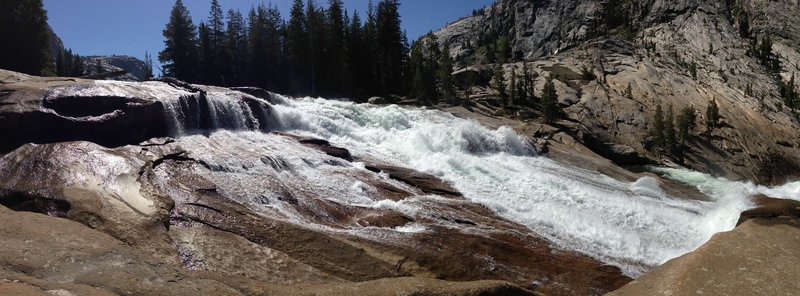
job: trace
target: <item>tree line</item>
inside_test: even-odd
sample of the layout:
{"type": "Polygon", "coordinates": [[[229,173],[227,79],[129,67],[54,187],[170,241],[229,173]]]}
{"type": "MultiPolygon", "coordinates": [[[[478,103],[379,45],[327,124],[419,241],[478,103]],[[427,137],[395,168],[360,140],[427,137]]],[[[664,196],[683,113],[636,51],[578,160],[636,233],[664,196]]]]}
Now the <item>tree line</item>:
{"type": "Polygon", "coordinates": [[[328,0],[328,7],[320,6],[312,0],[306,2],[295,0],[291,7],[288,20],[283,18],[277,6],[260,4],[250,9],[245,17],[240,11],[231,9],[224,13],[217,0],[212,0],[208,20],[194,26],[188,10],[181,0],[176,0],[171,12],[169,22],[163,32],[165,47],[157,57],[164,64],[163,75],[194,83],[228,86],[255,86],[293,95],[340,96],[362,99],[374,94],[407,94],[411,86],[412,69],[408,67],[409,45],[401,25],[398,0],[381,0],[375,5],[370,2],[364,19],[357,11],[347,13],[341,0],[328,0]]]}

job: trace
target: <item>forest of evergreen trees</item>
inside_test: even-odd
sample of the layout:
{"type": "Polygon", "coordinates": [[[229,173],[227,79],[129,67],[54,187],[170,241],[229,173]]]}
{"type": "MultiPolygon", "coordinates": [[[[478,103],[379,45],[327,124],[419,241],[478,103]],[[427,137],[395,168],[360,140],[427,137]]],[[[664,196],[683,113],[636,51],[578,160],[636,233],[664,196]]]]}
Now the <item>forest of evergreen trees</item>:
{"type": "Polygon", "coordinates": [[[36,75],[46,76],[55,74],[54,64],[50,55],[47,16],[41,0],[0,0],[0,65],[5,69],[36,75]]]}
{"type": "Polygon", "coordinates": [[[208,20],[195,26],[182,0],[177,0],[172,10],[169,22],[164,30],[165,47],[158,57],[163,64],[163,75],[189,82],[225,86],[257,86],[273,91],[292,95],[335,96],[362,99],[375,95],[404,95],[412,93],[424,94],[414,88],[429,87],[424,93],[426,98],[453,97],[450,54],[441,55],[438,43],[432,44],[437,54],[433,62],[421,62],[421,55],[416,59],[405,33],[401,28],[398,0],[381,0],[375,5],[370,3],[364,18],[356,11],[349,13],[344,10],[342,0],[329,0],[325,8],[310,0],[305,3],[301,0],[294,0],[288,20],[284,19],[276,6],[261,4],[252,8],[245,17],[239,10],[229,10],[224,13],[217,0],[212,0],[208,20]],[[441,62],[447,69],[439,71],[441,62]]]}

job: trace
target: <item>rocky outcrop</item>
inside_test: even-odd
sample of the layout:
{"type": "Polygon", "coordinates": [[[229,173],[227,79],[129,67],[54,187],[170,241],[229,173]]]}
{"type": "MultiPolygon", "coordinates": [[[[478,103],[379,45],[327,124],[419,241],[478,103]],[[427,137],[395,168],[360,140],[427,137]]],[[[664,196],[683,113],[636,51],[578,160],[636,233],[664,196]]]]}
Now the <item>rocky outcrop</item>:
{"type": "Polygon", "coordinates": [[[0,69],[0,123],[0,138],[6,139],[0,143],[0,152],[7,152],[25,143],[48,143],[78,140],[85,140],[111,147],[141,142],[156,137],[171,136],[188,132],[199,132],[222,128],[258,130],[268,125],[266,113],[267,101],[247,94],[226,89],[210,87],[196,87],[163,82],[132,83],[128,82],[108,82],[69,78],[36,78],[0,69]],[[226,116],[238,116],[236,121],[221,120],[226,116]]]}
{"type": "MultiPolygon", "coordinates": [[[[76,222],[29,212],[14,212],[0,205],[0,221],[4,227],[0,229],[0,241],[5,246],[16,246],[0,250],[0,262],[4,263],[0,271],[0,292],[4,295],[215,295],[348,295],[355,291],[362,295],[384,295],[388,292],[399,295],[532,295],[535,294],[503,281],[480,281],[456,284],[439,280],[418,278],[395,278],[352,284],[333,278],[316,277],[313,269],[264,247],[238,249],[240,243],[253,244],[234,236],[231,240],[206,251],[219,253],[216,258],[246,268],[238,271],[245,276],[204,271],[189,271],[161,260],[103,233],[76,222]],[[254,251],[258,261],[232,261],[240,256],[226,257],[231,250],[254,251]],[[260,272],[269,272],[279,278],[270,278],[267,274],[247,275],[247,264],[274,264],[259,267],[260,272]],[[260,282],[249,278],[268,279],[260,282]],[[225,249],[220,247],[237,247],[237,249],[225,249]]],[[[180,230],[181,234],[178,244],[183,246],[188,240],[217,239],[230,240],[230,235],[217,236],[180,230]]],[[[205,244],[191,243],[202,248],[205,244]]],[[[208,260],[209,265],[220,262],[208,260]]]]}
{"type": "Polygon", "coordinates": [[[791,295],[800,290],[796,260],[800,254],[800,221],[796,218],[779,218],[770,220],[760,219],[747,220],[732,231],[715,235],[710,241],[693,252],[669,261],[620,289],[606,295],[791,295]]]}
{"type": "Polygon", "coordinates": [[[14,209],[32,211],[64,217],[106,234],[133,249],[141,250],[163,262],[186,269],[234,275],[271,284],[357,282],[402,276],[434,277],[449,280],[503,279],[551,295],[570,294],[572,290],[590,294],[612,290],[628,281],[617,268],[606,266],[584,256],[555,250],[546,242],[530,234],[526,228],[500,218],[483,206],[457,198],[436,199],[417,197],[431,192],[458,196],[457,192],[438,179],[424,180],[426,175],[387,165],[370,165],[380,168],[380,172],[351,166],[346,160],[325,154],[292,138],[277,134],[262,134],[247,142],[225,131],[208,136],[184,137],[169,141],[156,140],[140,145],[107,149],[84,141],[41,145],[25,145],[0,159],[0,203],[14,209]],[[356,189],[374,201],[348,200],[350,186],[328,186],[335,183],[360,184],[356,189]],[[426,212],[405,212],[402,203],[425,203],[426,212]],[[320,183],[319,177],[332,178],[320,183]]]}
{"type": "Polygon", "coordinates": [[[618,288],[630,280],[620,270],[583,255],[557,249],[525,227],[502,218],[485,206],[465,199],[451,184],[435,176],[363,156],[321,139],[270,131],[275,119],[269,103],[285,100],[256,89],[233,90],[180,83],[176,81],[135,83],[35,77],[2,71],[1,123],[11,128],[2,130],[6,152],[0,159],[0,204],[6,218],[22,225],[4,231],[5,245],[21,246],[32,239],[39,243],[34,252],[16,248],[0,254],[0,278],[10,281],[1,288],[28,291],[66,290],[70,293],[136,295],[220,294],[224,295],[295,294],[346,294],[350,291],[402,292],[407,294],[458,295],[530,294],[532,290],[550,295],[599,294],[618,288]],[[75,243],[66,243],[68,252],[60,256],[61,239],[75,243]],[[440,280],[468,281],[497,280],[454,284],[440,280]],[[46,242],[46,236],[59,236],[56,244],[46,242]],[[149,284],[133,286],[146,278],[149,284]]]}
{"type": "MultiPolygon", "coordinates": [[[[796,27],[783,19],[796,19],[798,4],[793,1],[585,1],[526,1],[502,0],[483,10],[482,14],[459,20],[435,32],[439,40],[451,42],[451,54],[465,66],[481,62],[479,47],[481,36],[506,36],[511,41],[514,62],[503,66],[507,77],[514,71],[520,78],[525,66],[533,73],[536,95],[540,93],[547,77],[554,77],[564,118],[555,125],[596,153],[619,164],[668,163],[654,146],[651,132],[655,106],[672,107],[675,112],[686,107],[694,107],[698,125],[690,131],[685,153],[671,157],[673,161],[694,169],[733,179],[753,180],[760,183],[779,184],[800,177],[800,141],[797,136],[800,120],[785,104],[778,91],[778,80],[788,81],[792,73],[800,72],[800,55],[795,44],[796,27]],[[757,35],[763,36],[766,31],[778,36],[772,49],[781,64],[777,74],[770,71],[748,49],[757,35]],[[705,111],[712,100],[720,107],[721,122],[717,128],[707,132],[705,111]],[[739,18],[750,18],[749,37],[743,38],[739,18]]],[[[511,116],[536,117],[536,111],[521,108],[512,111],[511,116]]],[[[480,102],[486,94],[473,94],[473,99],[480,102]]]]}
{"type": "Polygon", "coordinates": [[[88,75],[98,75],[104,73],[120,72],[125,71],[125,75],[110,77],[110,79],[124,81],[144,81],[148,79],[147,75],[145,62],[135,57],[124,55],[112,55],[108,56],[86,56],[83,61],[87,76],[88,75]]]}

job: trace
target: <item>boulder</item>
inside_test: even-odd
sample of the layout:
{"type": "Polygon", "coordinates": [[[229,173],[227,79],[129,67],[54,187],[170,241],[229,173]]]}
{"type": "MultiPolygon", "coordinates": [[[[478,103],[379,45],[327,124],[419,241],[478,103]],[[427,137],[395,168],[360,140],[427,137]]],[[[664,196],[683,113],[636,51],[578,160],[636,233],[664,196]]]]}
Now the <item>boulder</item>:
{"type": "Polygon", "coordinates": [[[382,97],[377,97],[371,97],[368,99],[368,103],[371,104],[388,104],[389,102],[388,100],[382,97]]]}
{"type": "Polygon", "coordinates": [[[800,290],[800,269],[796,263],[800,255],[800,221],[796,218],[786,218],[766,219],[756,218],[745,221],[730,232],[716,234],[704,245],[692,252],[669,261],[618,290],[608,294],[610,296],[635,295],[792,295],[800,290]]]}

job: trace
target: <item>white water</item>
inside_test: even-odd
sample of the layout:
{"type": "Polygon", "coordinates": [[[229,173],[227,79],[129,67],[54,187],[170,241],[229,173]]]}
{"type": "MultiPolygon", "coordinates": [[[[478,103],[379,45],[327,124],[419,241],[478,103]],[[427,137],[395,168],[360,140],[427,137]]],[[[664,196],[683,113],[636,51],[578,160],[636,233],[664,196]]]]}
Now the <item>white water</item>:
{"type": "Polygon", "coordinates": [[[319,99],[305,98],[296,100],[284,99],[272,108],[280,129],[327,139],[336,144],[350,149],[356,155],[376,157],[388,162],[410,167],[436,175],[451,182],[469,199],[486,205],[504,217],[527,226],[534,232],[549,239],[561,248],[580,252],[621,267],[626,274],[636,276],[650,268],[694,249],[709,239],[713,234],[733,228],[740,212],[751,206],[748,197],[755,193],[800,200],[800,182],[772,188],[714,178],[707,175],[684,170],[657,169],[671,178],[697,187],[712,198],[711,203],[674,198],[661,191],[655,179],[648,177],[632,182],[622,182],[594,172],[564,165],[544,157],[537,157],[532,147],[521,137],[508,128],[490,130],[474,122],[436,111],[389,106],[380,107],[319,99]]]}
{"type": "MultiPolygon", "coordinates": [[[[275,98],[271,110],[254,110],[243,102],[241,93],[232,94],[222,89],[207,92],[208,118],[204,119],[205,127],[201,126],[199,100],[187,101],[191,93],[154,82],[139,84],[115,82],[98,82],[96,86],[55,89],[50,95],[105,95],[134,94],[138,97],[156,99],[163,102],[175,135],[181,135],[194,129],[279,130],[323,138],[348,149],[356,156],[377,158],[387,162],[431,173],[451,182],[470,200],[484,204],[505,218],[520,223],[564,249],[577,251],[622,268],[627,275],[636,276],[650,268],[698,247],[716,233],[732,229],[741,211],[750,207],[748,196],[757,193],[800,200],[800,181],[772,188],[741,182],[733,182],[686,170],[657,168],[653,170],[695,187],[712,198],[711,203],[673,198],[659,188],[658,181],[648,176],[634,182],[622,182],[600,174],[561,164],[544,157],[537,157],[533,148],[509,128],[490,130],[474,122],[436,111],[394,106],[375,106],[308,98],[300,99],[275,98]]],[[[418,201],[437,197],[416,197],[402,201],[374,201],[364,196],[361,186],[341,175],[326,173],[309,167],[301,173],[310,181],[312,192],[327,192],[326,196],[377,208],[390,208],[407,213],[421,211],[418,201]]],[[[233,151],[238,155],[193,155],[215,164],[239,168],[252,166],[269,149],[281,149],[282,141],[256,133],[224,133],[215,135],[228,143],[239,141],[239,146],[252,148],[233,151]],[[235,159],[256,159],[250,163],[236,163],[235,159]]],[[[253,188],[253,175],[225,175],[231,185],[225,189],[243,198],[257,198],[260,194],[246,191],[253,188]]],[[[426,231],[424,226],[412,223],[395,230],[402,232],[426,231]]],[[[284,160],[301,169],[306,160],[294,155],[284,160]]],[[[196,141],[193,153],[216,150],[202,147],[203,141],[196,141]]],[[[278,198],[277,193],[260,196],[269,200],[278,198]]],[[[181,138],[188,144],[201,135],[181,138]]],[[[277,212],[292,216],[291,210],[278,208],[277,212]]],[[[247,96],[266,105],[266,101],[247,96]]]]}

